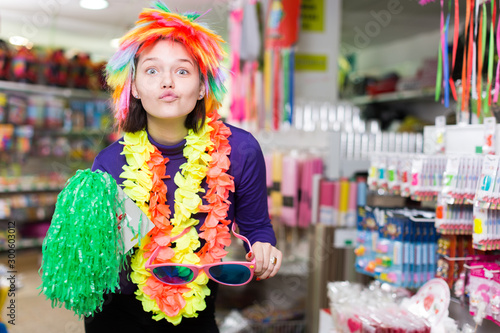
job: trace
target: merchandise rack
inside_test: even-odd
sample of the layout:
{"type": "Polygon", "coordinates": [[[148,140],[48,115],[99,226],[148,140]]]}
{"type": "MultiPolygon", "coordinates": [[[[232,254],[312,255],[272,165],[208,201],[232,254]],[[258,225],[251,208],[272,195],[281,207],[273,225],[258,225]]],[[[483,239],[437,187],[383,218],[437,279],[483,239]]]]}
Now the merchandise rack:
{"type": "Polygon", "coordinates": [[[109,99],[109,94],[103,91],[95,91],[82,89],[78,89],[59,87],[17,82],[0,80],[0,91],[5,91],[16,92],[48,96],[68,98],[75,99],[109,99]]]}
{"type": "MultiPolygon", "coordinates": [[[[354,249],[334,248],[334,240],[336,227],[326,226],[322,224],[313,224],[308,229],[309,255],[307,283],[308,295],[306,307],[306,314],[307,332],[317,331],[319,323],[320,308],[328,307],[327,292],[327,282],[333,280],[355,280],[357,274],[354,269],[354,249]]],[[[338,179],[342,177],[351,177],[358,172],[366,172],[370,164],[369,159],[361,159],[360,155],[358,159],[343,157],[345,153],[340,147],[346,133],[337,131],[306,131],[293,129],[283,130],[278,132],[262,131],[254,134],[260,144],[264,153],[274,150],[288,152],[293,150],[308,151],[315,153],[322,157],[324,162],[324,176],[329,179],[338,179]]],[[[256,332],[282,332],[271,328],[266,330],[256,332]]],[[[301,332],[294,330],[283,330],[283,332],[301,332]]]]}
{"type": "MultiPolygon", "coordinates": [[[[485,124],[475,124],[473,125],[446,125],[444,133],[444,138],[445,154],[472,154],[476,153],[476,147],[482,147],[485,143],[484,137],[485,129],[485,124]]],[[[438,135],[436,126],[424,126],[424,154],[435,154],[436,150],[436,139],[438,135]]],[[[495,151],[500,154],[500,124],[496,124],[495,129],[496,133],[494,143],[495,151]]]]}
{"type": "MultiPolygon", "coordinates": [[[[35,154],[35,143],[39,142],[40,138],[51,138],[52,142],[62,137],[70,143],[77,142],[90,141],[96,147],[104,143],[108,135],[112,133],[110,128],[103,120],[99,127],[89,127],[85,122],[79,126],[65,127],[61,119],[61,125],[56,128],[44,127],[40,124],[28,124],[28,122],[17,124],[12,124],[14,130],[18,127],[31,127],[32,133],[30,151],[20,152],[15,144],[7,150],[0,151],[0,156],[4,165],[11,159],[16,162],[16,167],[11,170],[4,170],[3,181],[0,185],[0,208],[14,198],[20,196],[29,197],[34,195],[41,196],[47,193],[53,194],[59,192],[63,188],[64,183],[74,170],[90,167],[91,163],[87,156],[73,154],[66,151],[64,155],[50,155],[35,154]],[[46,177],[55,173],[65,180],[46,177]]],[[[88,90],[0,80],[0,91],[10,96],[17,96],[25,98],[36,97],[45,103],[55,99],[63,100],[65,105],[76,100],[85,103],[105,103],[108,110],[109,93],[101,90],[88,90]]],[[[25,228],[32,227],[36,230],[49,220],[53,206],[43,206],[43,211],[33,213],[34,208],[26,206],[10,210],[6,213],[0,215],[0,232],[6,229],[7,221],[16,221],[16,230],[20,231],[25,228]],[[33,224],[39,224],[36,228],[33,224]]],[[[22,238],[20,233],[17,240],[18,248],[26,248],[41,247],[43,238],[38,237],[30,238],[22,238]]],[[[0,243],[0,251],[5,251],[6,249],[0,243]]],[[[17,140],[15,133],[12,140],[17,140]]],[[[8,103],[4,107],[9,108],[8,103]]]]}

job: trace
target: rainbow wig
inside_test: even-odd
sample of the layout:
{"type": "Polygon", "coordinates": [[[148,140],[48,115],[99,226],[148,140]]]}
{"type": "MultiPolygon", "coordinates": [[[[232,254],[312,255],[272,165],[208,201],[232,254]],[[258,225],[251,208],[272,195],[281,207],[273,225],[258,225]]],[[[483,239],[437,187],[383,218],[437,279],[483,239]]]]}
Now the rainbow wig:
{"type": "Polygon", "coordinates": [[[171,12],[162,1],[158,0],[153,3],[151,8],[145,8],[140,14],[135,26],[120,41],[118,51],[113,55],[106,66],[107,82],[113,92],[112,96],[113,100],[115,117],[120,128],[128,115],[131,92],[131,86],[135,73],[134,59],[147,47],[160,39],[170,39],[182,43],[198,64],[205,83],[206,90],[205,95],[205,107],[209,116],[220,106],[226,90],[223,84],[223,74],[219,65],[226,54],[220,45],[225,42],[221,37],[204,25],[195,21],[202,15],[197,13],[188,13],[180,14],[171,12]]]}

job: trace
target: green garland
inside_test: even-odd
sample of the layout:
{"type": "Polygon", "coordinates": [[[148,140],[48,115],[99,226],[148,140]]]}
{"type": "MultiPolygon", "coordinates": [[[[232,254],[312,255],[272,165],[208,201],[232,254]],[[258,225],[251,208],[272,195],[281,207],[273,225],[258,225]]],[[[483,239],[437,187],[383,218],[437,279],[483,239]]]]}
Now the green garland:
{"type": "Polygon", "coordinates": [[[118,190],[116,182],[109,174],[101,172],[93,172],[88,169],[77,171],[76,175],[69,179],[65,187],[58,196],[55,210],[50,227],[44,240],[42,249],[43,259],[40,271],[42,283],[39,288],[52,302],[52,307],[60,307],[64,304],[65,308],[72,310],[79,316],[88,316],[93,314],[97,309],[101,310],[104,301],[103,295],[108,292],[115,292],[119,286],[119,271],[126,266],[126,256],[124,252],[124,244],[117,223],[117,216],[124,213],[124,203],[118,201],[118,190]]]}

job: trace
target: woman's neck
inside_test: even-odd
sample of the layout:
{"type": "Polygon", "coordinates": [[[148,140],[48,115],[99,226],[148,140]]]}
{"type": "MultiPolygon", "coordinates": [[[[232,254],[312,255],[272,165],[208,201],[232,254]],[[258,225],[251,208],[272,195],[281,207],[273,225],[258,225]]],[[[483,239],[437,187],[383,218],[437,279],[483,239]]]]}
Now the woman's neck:
{"type": "Polygon", "coordinates": [[[153,120],[148,117],[147,125],[149,135],[158,143],[163,145],[170,146],[174,145],[182,141],[188,133],[188,129],[184,125],[185,120],[184,118],[177,120],[170,119],[166,120],[162,119],[155,119],[153,120]]]}

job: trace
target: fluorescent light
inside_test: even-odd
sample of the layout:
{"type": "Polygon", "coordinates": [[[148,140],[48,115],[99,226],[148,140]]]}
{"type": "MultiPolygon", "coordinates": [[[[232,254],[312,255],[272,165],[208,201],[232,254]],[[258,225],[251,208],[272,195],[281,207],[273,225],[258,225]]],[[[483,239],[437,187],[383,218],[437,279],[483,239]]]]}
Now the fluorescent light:
{"type": "Polygon", "coordinates": [[[20,46],[27,46],[31,44],[29,40],[27,38],[20,36],[12,36],[9,38],[9,42],[13,45],[20,46]]]}
{"type": "Polygon", "coordinates": [[[116,39],[112,39],[110,42],[110,46],[114,48],[114,49],[118,49],[119,48],[119,44],[120,38],[114,38],[116,39]]]}
{"type": "Polygon", "coordinates": [[[108,3],[106,0],[80,0],[80,5],[82,8],[94,10],[99,10],[107,8],[109,4],[108,3]]]}

